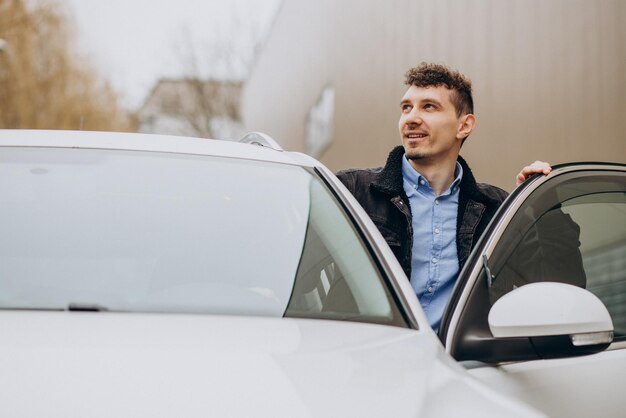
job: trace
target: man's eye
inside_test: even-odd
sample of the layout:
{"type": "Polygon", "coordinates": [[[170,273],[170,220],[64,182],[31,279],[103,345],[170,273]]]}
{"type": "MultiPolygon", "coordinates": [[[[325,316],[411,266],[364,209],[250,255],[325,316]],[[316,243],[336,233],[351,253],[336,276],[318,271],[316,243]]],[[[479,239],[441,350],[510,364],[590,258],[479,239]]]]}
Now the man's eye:
{"type": "Polygon", "coordinates": [[[425,110],[426,109],[433,109],[436,107],[432,104],[428,103],[423,106],[425,110]]]}
{"type": "Polygon", "coordinates": [[[412,106],[407,104],[408,105],[402,105],[401,108],[403,112],[407,112],[411,110],[412,106]]]}

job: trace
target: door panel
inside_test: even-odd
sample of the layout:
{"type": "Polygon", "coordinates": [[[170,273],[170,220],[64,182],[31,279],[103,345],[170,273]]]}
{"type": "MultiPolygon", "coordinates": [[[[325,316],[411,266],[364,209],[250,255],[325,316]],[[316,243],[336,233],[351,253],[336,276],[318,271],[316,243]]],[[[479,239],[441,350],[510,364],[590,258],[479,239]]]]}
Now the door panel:
{"type": "Polygon", "coordinates": [[[564,359],[519,362],[496,366],[481,367],[470,370],[472,375],[500,392],[504,392],[533,406],[552,417],[584,418],[589,417],[622,417],[625,413],[623,394],[624,388],[624,372],[626,368],[626,349],[621,348],[588,356],[564,359]]]}
{"type": "Polygon", "coordinates": [[[626,367],[626,166],[589,166],[556,166],[551,176],[538,178],[508,200],[471,257],[473,264],[465,267],[459,278],[464,288],[455,289],[457,305],[449,307],[442,337],[446,344],[446,350],[459,360],[482,360],[497,364],[475,367],[475,361],[469,372],[484,382],[525,401],[552,416],[574,417],[599,416],[624,416],[622,394],[626,389],[626,380],[621,376],[626,367]],[[608,309],[614,324],[615,338],[609,350],[592,355],[555,359],[542,359],[529,338],[513,340],[495,339],[490,332],[487,319],[489,308],[503,295],[525,284],[543,281],[565,282],[585,288],[596,295],[608,309]],[[500,362],[507,356],[521,360],[505,363],[500,362]]]}

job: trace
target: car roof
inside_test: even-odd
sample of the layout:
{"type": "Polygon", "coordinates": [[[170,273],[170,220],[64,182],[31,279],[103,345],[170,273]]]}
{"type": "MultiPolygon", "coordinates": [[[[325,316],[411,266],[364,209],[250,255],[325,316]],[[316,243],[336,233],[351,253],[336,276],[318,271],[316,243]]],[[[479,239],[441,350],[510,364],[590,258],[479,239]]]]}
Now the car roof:
{"type": "Polygon", "coordinates": [[[289,152],[267,146],[259,146],[255,140],[255,144],[232,141],[165,135],[134,133],[83,131],[44,130],[0,130],[0,147],[30,147],[63,148],[100,149],[159,152],[226,157],[265,161],[308,167],[313,167],[322,165],[318,161],[304,154],[296,152],[289,152]]]}

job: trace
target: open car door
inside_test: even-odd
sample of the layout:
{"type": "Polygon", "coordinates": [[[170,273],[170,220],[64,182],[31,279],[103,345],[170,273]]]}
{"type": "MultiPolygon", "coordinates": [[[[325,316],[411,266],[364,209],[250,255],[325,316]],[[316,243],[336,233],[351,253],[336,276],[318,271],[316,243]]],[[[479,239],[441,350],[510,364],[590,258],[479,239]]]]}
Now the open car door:
{"type": "Polygon", "coordinates": [[[463,269],[443,318],[439,335],[449,353],[464,364],[477,378],[534,406],[551,416],[576,417],[599,416],[623,416],[623,394],[626,389],[626,380],[622,376],[626,370],[626,164],[579,163],[555,166],[550,175],[534,177],[519,188],[509,197],[493,220],[463,269]]]}

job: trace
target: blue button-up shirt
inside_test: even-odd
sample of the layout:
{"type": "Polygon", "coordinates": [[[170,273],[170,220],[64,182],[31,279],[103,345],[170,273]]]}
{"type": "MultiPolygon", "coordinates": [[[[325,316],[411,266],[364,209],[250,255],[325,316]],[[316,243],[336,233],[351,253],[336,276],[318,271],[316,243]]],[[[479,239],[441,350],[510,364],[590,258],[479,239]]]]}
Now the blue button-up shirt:
{"type": "Polygon", "coordinates": [[[463,172],[461,165],[457,162],[454,181],[444,193],[438,196],[430,186],[427,179],[412,167],[405,156],[402,163],[403,184],[404,190],[409,200],[412,216],[413,238],[411,270],[410,282],[433,329],[438,330],[442,314],[450,295],[459,272],[456,239],[456,233],[459,193],[459,187],[463,172]]]}

